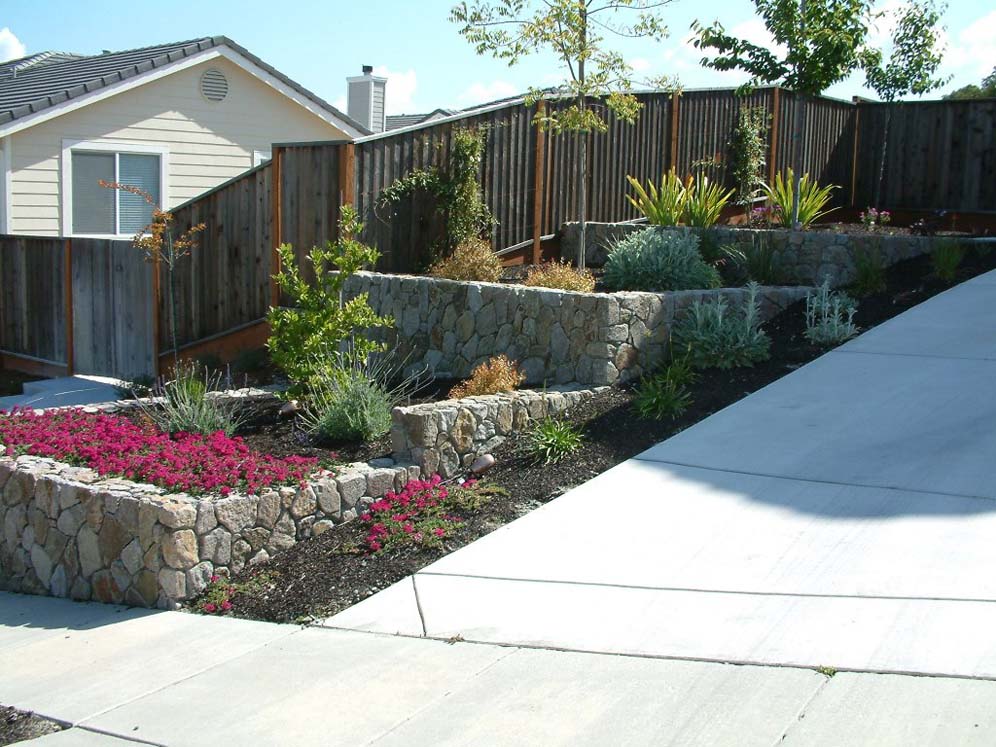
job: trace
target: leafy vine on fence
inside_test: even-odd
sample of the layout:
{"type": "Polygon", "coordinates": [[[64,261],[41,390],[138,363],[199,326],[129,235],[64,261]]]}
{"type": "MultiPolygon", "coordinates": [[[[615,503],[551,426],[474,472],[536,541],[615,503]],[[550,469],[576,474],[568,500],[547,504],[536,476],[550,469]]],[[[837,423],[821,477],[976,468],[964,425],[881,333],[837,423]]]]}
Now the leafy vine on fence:
{"type": "Polygon", "coordinates": [[[412,171],[382,191],[378,203],[379,208],[386,209],[415,194],[426,193],[435,197],[446,219],[445,236],[440,245],[432,247],[434,254],[448,254],[464,242],[479,237],[497,223],[484,201],[479,177],[484,151],[486,128],[461,128],[454,131],[448,160],[444,169],[437,166],[412,171]]]}

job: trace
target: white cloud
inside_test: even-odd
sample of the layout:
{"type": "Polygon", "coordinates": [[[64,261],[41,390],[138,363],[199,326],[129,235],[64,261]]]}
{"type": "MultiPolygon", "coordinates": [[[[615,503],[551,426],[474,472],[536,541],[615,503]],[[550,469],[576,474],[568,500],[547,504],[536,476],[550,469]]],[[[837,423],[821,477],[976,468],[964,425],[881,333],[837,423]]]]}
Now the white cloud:
{"type": "Polygon", "coordinates": [[[517,87],[508,81],[500,80],[494,80],[489,83],[479,82],[474,83],[458,96],[458,102],[461,107],[468,107],[516,95],[522,92],[517,87]]]}
{"type": "Polygon", "coordinates": [[[414,69],[409,69],[405,71],[393,71],[385,66],[374,67],[373,75],[387,78],[386,89],[386,113],[390,115],[394,114],[415,113],[420,112],[414,101],[417,84],[417,77],[414,69]]]}
{"type": "Polygon", "coordinates": [[[26,55],[26,49],[24,45],[8,27],[5,27],[0,30],[0,62],[21,58],[26,55]]]}
{"type": "Polygon", "coordinates": [[[952,39],[945,34],[947,45],[944,60],[944,68],[951,72],[964,71],[979,79],[990,73],[996,65],[996,36],[992,31],[996,24],[996,9],[978,18],[963,29],[952,39]]]}

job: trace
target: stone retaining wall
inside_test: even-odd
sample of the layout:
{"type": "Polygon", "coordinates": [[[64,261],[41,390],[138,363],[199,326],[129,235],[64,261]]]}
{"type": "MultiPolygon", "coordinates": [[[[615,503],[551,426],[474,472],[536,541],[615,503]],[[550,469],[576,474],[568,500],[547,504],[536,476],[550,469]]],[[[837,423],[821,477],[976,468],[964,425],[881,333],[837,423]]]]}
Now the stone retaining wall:
{"type": "MultiPolygon", "coordinates": [[[[753,242],[770,242],[774,249],[776,261],[787,277],[803,283],[818,284],[828,277],[835,285],[846,285],[854,279],[856,252],[878,251],[885,266],[929,252],[932,246],[930,237],[890,235],[885,232],[861,234],[838,233],[831,230],[794,231],[779,229],[758,229],[715,227],[710,229],[657,228],[653,230],[690,230],[700,234],[706,230],[712,233],[712,239],[719,245],[732,245],[742,248],[751,246],[753,242]]],[[[624,224],[588,223],[586,234],[586,262],[595,267],[604,265],[610,247],[620,239],[636,231],[648,230],[647,224],[624,224]]],[[[562,257],[573,258],[576,254],[579,234],[577,223],[567,223],[561,228],[560,249],[562,257]]]]}
{"type": "MultiPolygon", "coordinates": [[[[743,288],[659,293],[624,292],[614,293],[580,293],[506,284],[463,282],[421,276],[395,275],[362,272],[351,277],[346,284],[347,296],[368,292],[371,305],[379,314],[392,314],[398,324],[390,345],[409,361],[410,368],[426,367],[440,377],[467,377],[476,365],[502,352],[520,363],[530,385],[550,385],[572,383],[601,386],[634,379],[662,359],[673,323],[694,300],[724,295],[736,306],[747,296],[743,288]]],[[[806,295],[806,287],[766,287],[762,289],[762,312],[767,319],[806,295]]]]}
{"type": "Polygon", "coordinates": [[[395,458],[408,460],[420,466],[425,474],[438,473],[444,477],[451,477],[470,465],[477,456],[491,451],[511,433],[524,430],[533,422],[548,416],[555,416],[603,391],[605,387],[593,389],[556,388],[545,392],[524,390],[395,408],[393,412],[392,441],[395,458]]]}
{"type": "Polygon", "coordinates": [[[201,497],[167,493],[159,488],[118,478],[104,479],[91,470],[33,456],[7,457],[0,445],[0,589],[150,607],[173,608],[202,591],[213,573],[236,573],[246,565],[259,562],[309,536],[320,534],[335,524],[355,518],[363,505],[419,476],[419,467],[386,459],[366,465],[351,465],[334,476],[316,476],[303,487],[270,489],[257,496],[201,497]]]}

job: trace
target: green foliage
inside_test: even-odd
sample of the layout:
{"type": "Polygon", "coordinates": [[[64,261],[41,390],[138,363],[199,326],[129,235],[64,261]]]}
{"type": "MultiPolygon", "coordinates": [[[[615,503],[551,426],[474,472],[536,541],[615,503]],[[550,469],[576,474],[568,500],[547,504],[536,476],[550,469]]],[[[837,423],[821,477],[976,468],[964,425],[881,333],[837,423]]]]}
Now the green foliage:
{"type": "Polygon", "coordinates": [[[767,235],[761,234],[751,235],[751,244],[743,248],[735,246],[729,246],[722,248],[729,263],[734,269],[730,273],[742,281],[754,281],[763,285],[778,285],[785,282],[785,274],[778,264],[775,249],[767,235]]]}
{"type": "Polygon", "coordinates": [[[957,271],[965,257],[965,249],[961,242],[956,239],[936,239],[931,254],[931,261],[935,276],[946,282],[953,282],[957,276],[957,271]]]}
{"type": "Polygon", "coordinates": [[[307,403],[302,414],[302,420],[307,431],[321,441],[341,442],[346,441],[365,441],[384,435],[390,430],[392,403],[390,395],[378,382],[371,380],[360,371],[350,367],[326,369],[311,378],[309,387],[307,403]]]}
{"type": "Polygon", "coordinates": [[[313,284],[307,283],[297,266],[293,249],[288,243],[277,248],[282,262],[276,279],[282,291],[291,297],[293,307],[272,308],[267,316],[272,332],[267,344],[272,361],[290,378],[293,394],[304,390],[315,373],[314,366],[324,353],[341,342],[349,341],[360,356],[383,349],[383,344],[366,339],[362,334],[368,329],[394,326],[392,317],[377,315],[369,304],[367,294],[362,293],[345,302],[343,295],[343,286],[349,277],[365,266],[375,264],[380,255],[376,250],[361,243],[354,236],[363,229],[352,207],[344,204],[339,225],[339,239],[336,243],[328,242],[324,248],[313,247],[308,257],[317,277],[313,284]]]}
{"type": "Polygon", "coordinates": [[[749,211],[754,199],[758,194],[763,181],[762,175],[766,162],[767,149],[765,143],[765,136],[769,127],[770,116],[764,107],[756,106],[743,106],[739,109],[736,122],[730,139],[729,150],[730,172],[736,185],[735,203],[744,207],[745,211],[749,211]]]}
{"type": "Polygon", "coordinates": [[[872,19],[871,0],[807,0],[806,4],[793,0],[753,0],[758,13],[773,38],[774,44],[758,44],[729,34],[719,21],[707,27],[695,21],[692,28],[696,35],[693,42],[696,48],[715,52],[715,56],[701,60],[703,65],[719,70],[742,70],[751,76],[750,86],[777,82],[794,91],[809,95],[817,95],[846,77],[861,64],[872,19]]]}
{"type": "Polygon", "coordinates": [[[495,224],[495,219],[484,201],[480,181],[480,175],[487,128],[459,128],[453,132],[445,170],[435,167],[414,170],[382,191],[379,198],[379,207],[385,208],[417,193],[429,193],[438,200],[438,208],[446,217],[446,235],[442,246],[434,248],[444,256],[463,244],[477,240],[495,224]]]}
{"type": "MultiPolygon", "coordinates": [[[[489,54],[512,65],[531,54],[552,54],[565,72],[565,81],[557,90],[557,97],[574,100],[569,106],[552,108],[536,118],[537,125],[555,131],[603,132],[608,128],[604,115],[587,102],[588,97],[602,99],[606,108],[623,121],[634,122],[641,106],[629,92],[633,82],[633,70],[620,54],[605,48],[605,30],[626,38],[642,38],[659,42],[669,33],[656,9],[660,4],[654,0],[616,0],[606,3],[589,0],[546,0],[532,4],[526,0],[464,0],[451,9],[450,19],[461,26],[460,32],[475,48],[478,54],[489,54]],[[617,21],[628,13],[636,21],[628,24],[617,21]]],[[[530,93],[530,103],[546,97],[546,92],[534,89],[530,93]]]]}
{"type": "Polygon", "coordinates": [[[724,190],[719,183],[711,183],[707,176],[700,174],[695,178],[690,187],[688,198],[685,205],[685,218],[687,225],[694,227],[709,228],[717,223],[723,208],[734,193],[734,189],[724,190]]]}
{"type": "Polygon", "coordinates": [[[181,432],[207,434],[219,431],[231,436],[241,423],[233,402],[223,400],[211,395],[213,391],[223,388],[221,373],[212,374],[195,362],[181,361],[175,365],[171,379],[158,383],[152,390],[154,402],[140,407],[142,411],[162,432],[173,433],[181,432]]]}
{"type": "Polygon", "coordinates": [[[689,231],[647,229],[632,234],[616,243],[609,253],[604,268],[604,281],[608,287],[614,290],[665,291],[719,287],[721,281],[718,271],[704,261],[699,251],[699,239],[689,231]]]}
{"type": "Polygon", "coordinates": [[[993,70],[981,83],[981,85],[970,84],[962,87],[944,96],[945,99],[960,100],[986,98],[996,98],[996,66],[993,70]]]}
{"type": "Polygon", "coordinates": [[[767,360],[770,355],[770,338],[761,328],[759,286],[753,282],[748,285],[747,300],[741,308],[731,309],[728,301],[722,295],[708,302],[695,301],[674,329],[673,342],[687,357],[688,362],[696,368],[714,368],[726,369],[743,366],[751,366],[756,362],[767,360]]]}
{"type": "MultiPolygon", "coordinates": [[[[824,210],[830,200],[832,191],[838,188],[834,185],[820,187],[806,172],[799,181],[799,207],[798,220],[804,228],[836,209],[824,210]]],[[[795,176],[792,168],[787,168],[784,173],[776,173],[773,185],[762,185],[765,197],[783,225],[787,223],[787,216],[792,215],[793,199],[793,187],[795,176]]]]}
{"type": "Polygon", "coordinates": [[[662,420],[666,418],[676,419],[682,415],[693,402],[688,386],[695,382],[698,376],[685,359],[674,361],[662,371],[644,378],[637,389],[634,403],[639,414],[644,418],[662,420]]]}
{"type": "Polygon", "coordinates": [[[877,246],[870,249],[857,250],[854,254],[855,272],[851,288],[854,294],[860,298],[882,292],[887,288],[884,262],[879,248],[877,246]]]}
{"type": "Polygon", "coordinates": [[[631,176],[626,177],[635,195],[626,195],[627,199],[640,214],[645,217],[651,225],[666,226],[677,226],[684,218],[688,192],[686,186],[673,169],[662,176],[660,188],[649,179],[645,188],[638,180],[631,176]]]}
{"type": "Polygon", "coordinates": [[[813,292],[807,292],[805,316],[806,327],[805,336],[811,343],[821,346],[828,346],[838,344],[856,335],[858,330],[853,321],[857,306],[853,299],[841,292],[831,291],[828,279],[824,279],[823,283],[813,292]]]}
{"type": "Polygon", "coordinates": [[[690,177],[683,182],[673,170],[663,176],[660,187],[648,180],[646,187],[633,177],[626,177],[635,195],[627,195],[628,200],[652,225],[673,226],[683,223],[693,227],[711,227],[718,221],[722,209],[733,194],[733,190],[724,191],[719,184],[711,183],[708,177],[701,173],[695,178],[690,177]]]}
{"type": "Polygon", "coordinates": [[[943,78],[935,76],[942,62],[940,47],[942,29],[938,27],[940,15],[932,0],[908,0],[906,4],[891,11],[883,12],[880,16],[891,15],[894,19],[894,30],[892,36],[892,47],[888,62],[884,61],[882,51],[875,49],[865,50],[863,60],[866,76],[866,86],[876,92],[881,99],[890,103],[900,97],[915,95],[921,96],[943,86],[951,77],[943,78]]]}
{"type": "Polygon", "coordinates": [[[583,446],[584,438],[582,429],[565,420],[553,417],[547,417],[538,421],[528,434],[527,443],[528,451],[535,460],[544,464],[551,464],[559,461],[565,457],[577,452],[583,446]]]}

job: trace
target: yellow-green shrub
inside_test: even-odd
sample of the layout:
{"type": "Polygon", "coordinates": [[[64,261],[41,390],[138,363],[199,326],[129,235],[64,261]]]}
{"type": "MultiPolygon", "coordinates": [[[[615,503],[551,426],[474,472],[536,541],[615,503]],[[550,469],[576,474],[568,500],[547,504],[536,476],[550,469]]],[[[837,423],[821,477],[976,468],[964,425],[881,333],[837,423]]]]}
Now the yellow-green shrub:
{"type": "Polygon", "coordinates": [[[595,279],[590,271],[577,269],[564,262],[549,262],[534,266],[528,271],[524,284],[528,286],[550,288],[570,291],[593,292],[595,287],[595,279]]]}
{"type": "Polygon", "coordinates": [[[453,387],[449,394],[450,398],[458,399],[464,397],[484,395],[513,391],[525,380],[525,374],[521,372],[516,363],[503,354],[501,354],[477,365],[473,370],[470,378],[453,387]]]}
{"type": "Polygon", "coordinates": [[[498,282],[502,273],[502,264],[500,258],[493,253],[488,242],[479,238],[473,238],[462,243],[448,256],[437,261],[427,271],[432,276],[454,280],[484,282],[498,282]]]}

